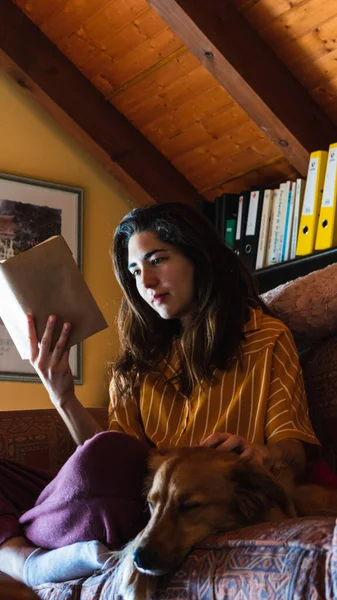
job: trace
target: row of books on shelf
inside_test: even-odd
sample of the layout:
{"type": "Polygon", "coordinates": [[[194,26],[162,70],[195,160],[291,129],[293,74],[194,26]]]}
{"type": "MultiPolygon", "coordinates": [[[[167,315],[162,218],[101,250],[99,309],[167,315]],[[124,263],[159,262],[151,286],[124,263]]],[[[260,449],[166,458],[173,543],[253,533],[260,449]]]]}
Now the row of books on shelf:
{"type": "Polygon", "coordinates": [[[225,193],[215,199],[215,202],[204,202],[203,212],[212,222],[225,242],[239,254],[250,268],[254,270],[277,264],[301,256],[311,254],[316,250],[323,250],[337,246],[337,143],[329,145],[329,151],[321,150],[311,153],[306,179],[299,178],[294,181],[287,180],[276,189],[268,189],[261,186],[236,194],[225,193]]]}

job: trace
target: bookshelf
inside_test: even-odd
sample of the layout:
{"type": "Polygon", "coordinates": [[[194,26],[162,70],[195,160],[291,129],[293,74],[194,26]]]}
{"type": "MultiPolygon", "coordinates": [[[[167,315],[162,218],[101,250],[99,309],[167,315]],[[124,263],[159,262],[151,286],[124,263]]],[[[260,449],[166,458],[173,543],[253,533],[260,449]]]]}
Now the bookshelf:
{"type": "Polygon", "coordinates": [[[327,250],[322,251],[280,263],[254,271],[253,274],[259,293],[263,293],[282,284],[320,269],[337,262],[337,248],[332,248],[327,250]]]}

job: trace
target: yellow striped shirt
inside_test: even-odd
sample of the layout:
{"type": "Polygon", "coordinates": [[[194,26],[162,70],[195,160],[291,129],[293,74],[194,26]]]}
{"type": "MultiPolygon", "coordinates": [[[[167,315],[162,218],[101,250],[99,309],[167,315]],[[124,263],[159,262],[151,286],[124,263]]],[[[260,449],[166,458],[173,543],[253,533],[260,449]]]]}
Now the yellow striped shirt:
{"type": "Polygon", "coordinates": [[[189,398],[180,392],[176,383],[169,381],[179,368],[178,353],[174,354],[172,360],[162,362],[160,375],[146,374],[140,384],[138,399],[132,398],[126,403],[118,402],[110,391],[109,429],[122,431],[153,444],[160,450],[176,446],[193,446],[215,432],[227,432],[240,435],[252,443],[273,444],[288,438],[298,439],[309,443],[318,444],[310,423],[302,373],[296,348],[290,331],[282,322],[263,313],[261,308],[251,309],[251,317],[244,327],[245,339],[242,344],[242,362],[236,361],[228,371],[215,370],[216,382],[211,385],[198,386],[189,398]]]}

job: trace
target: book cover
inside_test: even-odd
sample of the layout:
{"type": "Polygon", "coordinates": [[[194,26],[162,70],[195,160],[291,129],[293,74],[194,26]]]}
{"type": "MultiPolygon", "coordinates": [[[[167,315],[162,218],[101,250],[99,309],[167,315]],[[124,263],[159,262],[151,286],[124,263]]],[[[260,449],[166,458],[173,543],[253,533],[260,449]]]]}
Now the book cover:
{"type": "Polygon", "coordinates": [[[296,182],[289,182],[288,197],[286,216],[285,222],[283,242],[282,245],[282,251],[281,260],[282,262],[288,260],[290,256],[290,242],[292,233],[293,219],[294,204],[295,200],[296,186],[296,182]]]}
{"type": "Polygon", "coordinates": [[[235,237],[236,232],[237,218],[228,218],[226,221],[225,242],[230,248],[234,249],[235,237]]]}
{"type": "Polygon", "coordinates": [[[234,244],[234,250],[238,255],[242,257],[244,252],[244,239],[246,228],[248,214],[250,193],[249,191],[242,191],[239,195],[238,213],[236,227],[236,232],[234,244]]]}
{"type": "Polygon", "coordinates": [[[296,249],[300,217],[302,210],[303,201],[305,188],[305,180],[300,178],[299,177],[296,181],[295,201],[294,205],[293,222],[291,242],[290,257],[292,259],[296,258],[296,249]]]}
{"type": "Polygon", "coordinates": [[[233,243],[231,232],[234,231],[234,225],[233,221],[237,221],[239,202],[239,194],[233,194],[225,193],[215,199],[215,215],[216,227],[223,241],[225,242],[232,247],[233,243]],[[230,227],[230,231],[227,233],[227,227],[230,227]]]}
{"type": "Polygon", "coordinates": [[[288,180],[280,185],[280,197],[279,201],[281,206],[280,207],[280,215],[279,232],[277,248],[277,258],[276,262],[279,263],[283,261],[282,254],[284,240],[286,235],[286,229],[287,217],[290,206],[290,200],[291,182],[288,180]]]}
{"type": "Polygon", "coordinates": [[[273,190],[268,189],[264,191],[263,203],[259,236],[257,254],[255,269],[259,269],[265,266],[268,237],[272,203],[273,190]]]}
{"type": "Polygon", "coordinates": [[[215,211],[216,205],[215,207],[215,202],[207,201],[208,200],[203,200],[201,205],[201,209],[202,213],[207,220],[215,227],[215,211]]]}
{"type": "Polygon", "coordinates": [[[57,319],[53,340],[54,345],[59,336],[64,322],[69,321],[72,326],[68,343],[69,347],[79,342],[108,326],[81,274],[69,248],[62,236],[54,236],[28,250],[0,262],[0,315],[22,359],[30,358],[30,349],[26,316],[28,312],[34,316],[38,339],[41,340],[49,314],[55,315],[57,319]]]}
{"type": "Polygon", "coordinates": [[[273,190],[271,214],[267,247],[266,266],[270,266],[277,263],[277,252],[279,232],[281,207],[280,204],[280,188],[273,190]]]}
{"type": "Polygon", "coordinates": [[[247,222],[244,240],[244,249],[243,260],[253,271],[255,268],[259,235],[263,202],[263,188],[259,188],[251,191],[250,195],[248,213],[247,222]]]}

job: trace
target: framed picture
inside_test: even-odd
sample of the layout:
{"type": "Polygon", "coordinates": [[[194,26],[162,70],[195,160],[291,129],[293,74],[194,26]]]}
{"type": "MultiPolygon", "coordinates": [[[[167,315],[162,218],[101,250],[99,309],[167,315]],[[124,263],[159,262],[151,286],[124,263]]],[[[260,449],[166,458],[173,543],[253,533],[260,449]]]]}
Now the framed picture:
{"type": "MultiPolygon", "coordinates": [[[[54,235],[62,235],[70,248],[79,267],[82,271],[82,227],[83,189],[48,182],[0,173],[0,261],[28,249],[54,235]]],[[[39,378],[29,361],[21,358],[0,318],[0,380],[9,381],[40,382],[39,378]]],[[[70,364],[76,384],[82,384],[82,345],[78,344],[70,349],[70,364]]]]}

